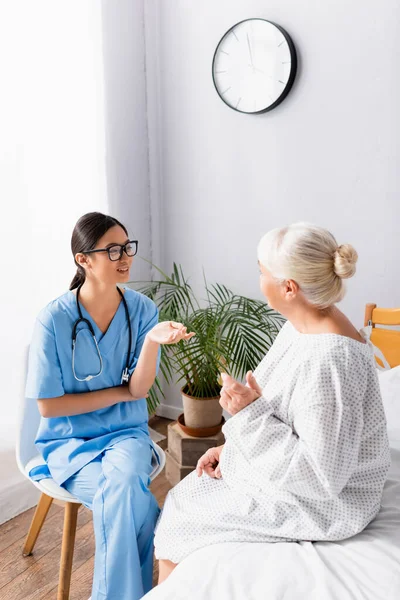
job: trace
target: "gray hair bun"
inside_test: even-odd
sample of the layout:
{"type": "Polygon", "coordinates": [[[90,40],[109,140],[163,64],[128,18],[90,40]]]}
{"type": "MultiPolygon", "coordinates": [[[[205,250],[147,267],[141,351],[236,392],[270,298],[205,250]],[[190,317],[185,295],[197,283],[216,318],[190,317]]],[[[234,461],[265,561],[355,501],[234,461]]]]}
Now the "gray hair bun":
{"type": "Polygon", "coordinates": [[[333,266],[335,274],[342,279],[346,279],[351,277],[355,274],[356,270],[356,264],[358,259],[358,255],[356,251],[351,244],[345,244],[338,247],[334,253],[334,266],[333,266]]]}

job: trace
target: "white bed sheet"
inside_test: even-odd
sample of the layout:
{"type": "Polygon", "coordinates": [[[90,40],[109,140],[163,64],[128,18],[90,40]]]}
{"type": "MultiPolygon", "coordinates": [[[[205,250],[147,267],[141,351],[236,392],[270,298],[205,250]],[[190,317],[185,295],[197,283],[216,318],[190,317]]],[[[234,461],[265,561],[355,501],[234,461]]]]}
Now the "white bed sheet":
{"type": "Polygon", "coordinates": [[[381,510],[378,516],[362,533],[342,542],[258,543],[229,543],[212,545],[195,552],[186,558],[163,584],[158,586],[145,596],[146,600],[325,600],[400,600],[400,448],[391,450],[392,463],[384,491],[381,510]]]}

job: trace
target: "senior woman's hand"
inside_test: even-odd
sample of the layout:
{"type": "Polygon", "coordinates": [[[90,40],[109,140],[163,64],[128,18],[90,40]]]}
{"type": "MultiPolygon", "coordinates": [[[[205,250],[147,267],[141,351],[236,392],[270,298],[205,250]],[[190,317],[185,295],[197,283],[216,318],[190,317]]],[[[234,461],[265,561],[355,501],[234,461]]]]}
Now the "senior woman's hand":
{"type": "Polygon", "coordinates": [[[223,445],[217,447],[213,447],[206,451],[206,453],[198,460],[196,468],[196,472],[199,478],[204,472],[212,478],[220,479],[222,475],[219,464],[220,460],[220,456],[223,448],[223,445]]]}
{"type": "Polygon", "coordinates": [[[229,414],[234,415],[256,400],[262,395],[262,391],[259,385],[258,385],[252,372],[250,370],[246,375],[247,386],[238,382],[230,376],[224,373],[221,374],[223,385],[220,394],[220,404],[229,414]]]}

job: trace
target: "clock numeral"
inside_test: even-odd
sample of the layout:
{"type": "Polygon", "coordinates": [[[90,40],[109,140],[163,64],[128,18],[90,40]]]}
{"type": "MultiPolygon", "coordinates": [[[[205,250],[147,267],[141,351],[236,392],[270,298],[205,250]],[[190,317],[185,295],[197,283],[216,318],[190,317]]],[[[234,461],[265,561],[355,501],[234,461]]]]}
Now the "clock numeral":
{"type": "Polygon", "coordinates": [[[279,47],[284,44],[286,40],[283,40],[279,45],[278,43],[278,47],[279,47]]]}
{"type": "Polygon", "coordinates": [[[240,97],[237,102],[236,107],[237,108],[238,108],[240,101],[241,103],[242,98],[240,97]]]}
{"type": "Polygon", "coordinates": [[[225,51],[221,49],[221,52],[227,55],[227,56],[231,55],[225,51]]]}
{"type": "Polygon", "coordinates": [[[231,85],[230,87],[229,87],[224,91],[220,93],[223,95],[231,89],[231,85]]]}
{"type": "Polygon", "coordinates": [[[239,39],[236,34],[234,30],[232,30],[232,33],[238,42],[239,42],[239,39]]]}

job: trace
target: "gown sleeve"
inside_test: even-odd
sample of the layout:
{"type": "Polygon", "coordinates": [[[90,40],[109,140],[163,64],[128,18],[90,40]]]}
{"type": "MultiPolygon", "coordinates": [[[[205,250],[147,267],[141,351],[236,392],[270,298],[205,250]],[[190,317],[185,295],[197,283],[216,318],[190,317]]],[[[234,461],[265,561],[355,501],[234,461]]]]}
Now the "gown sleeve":
{"type": "MultiPolygon", "coordinates": [[[[228,461],[233,458],[228,445],[234,445],[240,458],[238,468],[243,470],[243,480],[251,478],[260,491],[264,490],[286,492],[310,499],[320,499],[338,496],[357,466],[363,427],[363,397],[366,387],[365,367],[349,360],[348,352],[340,355],[327,356],[317,364],[304,363],[293,389],[291,400],[294,404],[292,425],[286,424],[274,415],[273,402],[268,397],[268,385],[263,391],[263,396],[228,420],[224,427],[224,433],[227,439],[226,471],[229,478],[231,466],[228,461]]],[[[236,480],[241,473],[235,472],[236,480]]]]}
{"type": "Polygon", "coordinates": [[[61,368],[56,345],[54,330],[51,314],[42,311],[35,323],[33,335],[29,351],[29,356],[28,373],[25,394],[27,398],[42,399],[64,396],[64,389],[61,368]]]}
{"type": "MultiPolygon", "coordinates": [[[[139,328],[133,358],[130,363],[129,372],[129,376],[131,376],[135,370],[146,335],[158,322],[159,312],[157,306],[152,300],[145,298],[145,302],[142,308],[141,312],[139,328]]],[[[157,372],[158,372],[160,360],[160,350],[159,350],[157,362],[157,372]]]]}

